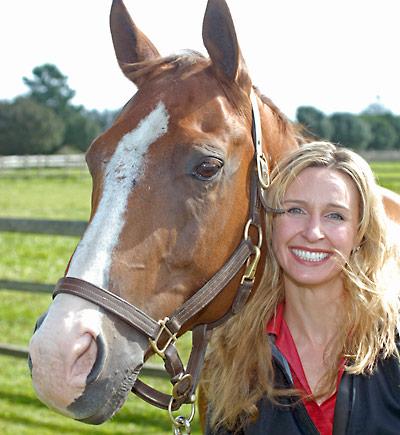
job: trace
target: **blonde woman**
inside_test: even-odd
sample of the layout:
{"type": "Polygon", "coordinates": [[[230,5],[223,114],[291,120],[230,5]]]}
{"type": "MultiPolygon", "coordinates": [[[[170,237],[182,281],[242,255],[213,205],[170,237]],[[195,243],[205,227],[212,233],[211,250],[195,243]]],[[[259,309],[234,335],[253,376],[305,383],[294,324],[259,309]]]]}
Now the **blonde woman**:
{"type": "Polygon", "coordinates": [[[316,142],[304,146],[286,158],[272,173],[272,180],[266,200],[271,207],[283,212],[267,215],[266,232],[269,236],[266,263],[262,283],[242,313],[229,321],[215,333],[204,373],[203,387],[209,401],[206,434],[324,434],[400,434],[400,373],[397,323],[399,314],[399,280],[389,281],[398,269],[387,235],[387,222],[379,192],[369,165],[357,154],[325,142],[316,142]]]}

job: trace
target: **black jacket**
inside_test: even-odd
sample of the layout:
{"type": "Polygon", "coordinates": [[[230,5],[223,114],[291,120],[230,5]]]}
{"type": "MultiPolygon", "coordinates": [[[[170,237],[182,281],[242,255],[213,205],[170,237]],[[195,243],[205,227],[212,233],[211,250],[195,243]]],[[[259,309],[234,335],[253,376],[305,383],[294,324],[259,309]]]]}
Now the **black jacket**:
{"type": "MultiPolygon", "coordinates": [[[[395,356],[378,362],[376,370],[372,376],[360,375],[350,375],[345,372],[339,386],[334,414],[333,435],[400,435],[400,362],[395,356]]],[[[319,433],[308,414],[303,404],[294,398],[279,399],[280,405],[273,404],[264,398],[258,403],[259,415],[257,419],[238,434],[243,435],[318,435],[319,433]]],[[[275,371],[276,385],[280,387],[293,387],[292,379],[288,363],[272,342],[273,359],[275,371]]],[[[206,435],[231,435],[234,433],[223,429],[213,431],[207,427],[206,435]]]]}

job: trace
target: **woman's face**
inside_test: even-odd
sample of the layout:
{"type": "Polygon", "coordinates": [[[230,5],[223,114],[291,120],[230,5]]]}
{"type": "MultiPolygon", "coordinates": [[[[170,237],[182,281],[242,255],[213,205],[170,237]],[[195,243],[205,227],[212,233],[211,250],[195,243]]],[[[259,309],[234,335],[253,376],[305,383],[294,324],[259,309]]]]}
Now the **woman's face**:
{"type": "Polygon", "coordinates": [[[285,281],[289,280],[299,286],[318,286],[342,282],[341,268],[356,245],[356,239],[359,220],[359,208],[360,198],[356,187],[350,177],[338,171],[325,168],[315,168],[304,169],[289,186],[284,196],[283,203],[286,213],[275,217],[273,223],[272,239],[273,249],[278,262],[283,270],[285,281]],[[334,251],[339,251],[341,256],[336,255],[334,251]]]}

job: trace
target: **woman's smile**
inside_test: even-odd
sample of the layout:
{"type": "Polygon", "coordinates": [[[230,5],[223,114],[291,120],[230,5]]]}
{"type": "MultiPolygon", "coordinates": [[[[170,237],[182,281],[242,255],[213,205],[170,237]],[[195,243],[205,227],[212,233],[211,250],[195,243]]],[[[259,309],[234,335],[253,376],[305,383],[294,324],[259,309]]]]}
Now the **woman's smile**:
{"type": "Polygon", "coordinates": [[[304,248],[290,248],[290,250],[297,261],[304,262],[305,264],[310,263],[317,264],[321,264],[331,256],[332,254],[325,251],[311,250],[304,248]]]}

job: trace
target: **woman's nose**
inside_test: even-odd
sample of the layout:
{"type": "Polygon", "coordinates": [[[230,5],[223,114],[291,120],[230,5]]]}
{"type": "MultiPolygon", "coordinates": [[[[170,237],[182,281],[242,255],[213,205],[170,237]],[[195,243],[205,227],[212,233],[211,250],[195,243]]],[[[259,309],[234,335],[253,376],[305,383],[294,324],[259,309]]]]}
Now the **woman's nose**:
{"type": "Polygon", "coordinates": [[[307,221],[306,225],[304,229],[304,235],[307,240],[311,242],[317,241],[323,239],[324,237],[324,231],[323,231],[321,219],[319,217],[311,216],[307,221]]]}

